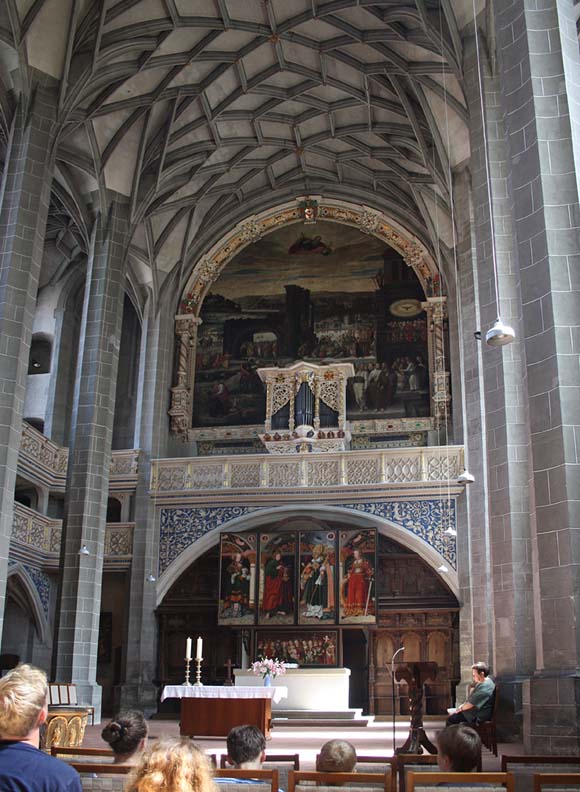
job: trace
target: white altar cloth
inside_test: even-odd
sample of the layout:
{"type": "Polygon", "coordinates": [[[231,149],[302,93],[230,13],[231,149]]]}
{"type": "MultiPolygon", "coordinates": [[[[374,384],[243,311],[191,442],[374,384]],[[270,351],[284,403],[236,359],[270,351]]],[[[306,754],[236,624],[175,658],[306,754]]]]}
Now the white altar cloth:
{"type": "MultiPolygon", "coordinates": [[[[350,669],[346,668],[322,667],[320,668],[308,668],[288,669],[285,675],[273,679],[271,690],[281,687],[288,693],[283,697],[289,699],[282,704],[277,704],[278,700],[274,697],[272,708],[274,712],[282,710],[349,711],[349,685],[350,669]]],[[[248,670],[234,669],[235,689],[242,690],[252,680],[253,674],[248,670]]]]}
{"type": "Polygon", "coordinates": [[[170,698],[214,698],[248,699],[269,698],[277,703],[288,696],[288,689],[284,686],[265,687],[261,686],[235,686],[230,687],[220,686],[202,686],[166,685],[162,692],[161,701],[170,698]]]}

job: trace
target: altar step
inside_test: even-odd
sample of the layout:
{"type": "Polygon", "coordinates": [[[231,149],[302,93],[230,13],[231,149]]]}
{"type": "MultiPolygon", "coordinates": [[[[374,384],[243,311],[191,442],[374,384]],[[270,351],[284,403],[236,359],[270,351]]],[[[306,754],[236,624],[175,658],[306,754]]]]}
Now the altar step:
{"type": "Polygon", "coordinates": [[[286,710],[276,709],[272,714],[272,726],[277,728],[282,727],[311,727],[318,728],[322,727],[337,728],[365,728],[374,721],[374,716],[362,716],[362,709],[350,709],[346,711],[294,710],[286,710]]]}

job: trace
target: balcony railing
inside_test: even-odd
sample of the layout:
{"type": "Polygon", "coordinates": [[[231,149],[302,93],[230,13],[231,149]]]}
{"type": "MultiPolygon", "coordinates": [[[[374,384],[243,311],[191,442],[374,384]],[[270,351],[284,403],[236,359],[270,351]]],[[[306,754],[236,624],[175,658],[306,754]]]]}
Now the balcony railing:
{"type": "Polygon", "coordinates": [[[366,488],[436,489],[443,488],[452,495],[459,491],[456,480],[463,468],[463,446],[445,446],[331,453],[289,455],[284,457],[269,455],[207,457],[154,460],[152,464],[151,485],[152,494],[215,492],[288,490],[366,488]]]}

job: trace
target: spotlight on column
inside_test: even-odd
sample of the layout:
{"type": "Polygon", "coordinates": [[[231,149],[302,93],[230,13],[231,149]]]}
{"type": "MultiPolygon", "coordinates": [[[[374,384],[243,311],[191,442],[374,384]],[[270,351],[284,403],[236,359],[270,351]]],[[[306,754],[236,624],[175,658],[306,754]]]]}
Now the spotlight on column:
{"type": "Polygon", "coordinates": [[[157,579],[153,574],[149,574],[146,579],[148,583],[155,583],[157,579]]]}
{"type": "Polygon", "coordinates": [[[458,477],[456,481],[460,484],[464,484],[465,485],[469,484],[474,483],[475,477],[469,472],[466,467],[458,477]]]}
{"type": "Polygon", "coordinates": [[[511,343],[515,338],[515,333],[512,327],[504,324],[499,316],[492,327],[487,332],[485,337],[487,345],[496,347],[505,345],[511,343]]]}
{"type": "Polygon", "coordinates": [[[83,544],[80,548],[78,552],[78,554],[83,556],[87,556],[91,555],[89,550],[85,544],[83,544]]]}
{"type": "Polygon", "coordinates": [[[448,573],[449,571],[448,567],[446,565],[442,564],[437,569],[438,572],[444,573],[448,573]]]}

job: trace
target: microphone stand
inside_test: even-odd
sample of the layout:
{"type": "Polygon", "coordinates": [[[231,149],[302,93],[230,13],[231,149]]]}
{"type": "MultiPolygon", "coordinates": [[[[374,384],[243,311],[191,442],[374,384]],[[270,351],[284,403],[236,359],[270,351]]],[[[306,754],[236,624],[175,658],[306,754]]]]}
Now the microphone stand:
{"type": "Polygon", "coordinates": [[[401,646],[393,655],[391,661],[391,669],[392,691],[392,715],[393,737],[393,755],[395,755],[395,740],[396,722],[395,705],[396,701],[395,692],[395,678],[394,671],[395,659],[399,653],[404,652],[404,646],[401,646]]]}

